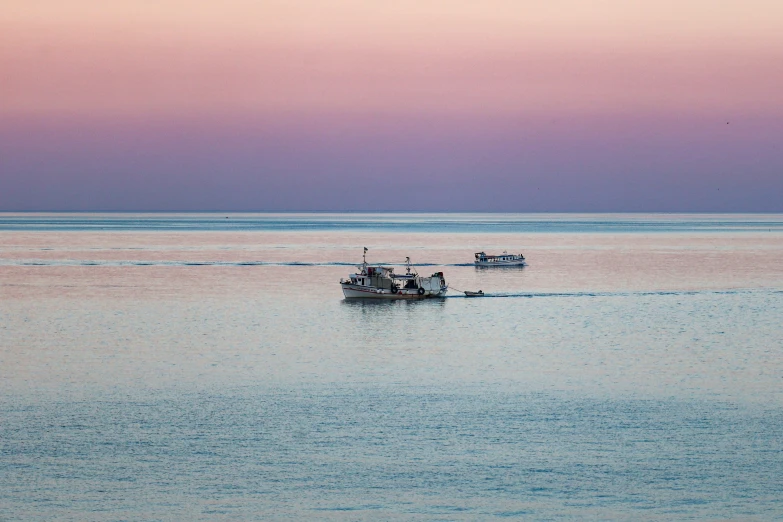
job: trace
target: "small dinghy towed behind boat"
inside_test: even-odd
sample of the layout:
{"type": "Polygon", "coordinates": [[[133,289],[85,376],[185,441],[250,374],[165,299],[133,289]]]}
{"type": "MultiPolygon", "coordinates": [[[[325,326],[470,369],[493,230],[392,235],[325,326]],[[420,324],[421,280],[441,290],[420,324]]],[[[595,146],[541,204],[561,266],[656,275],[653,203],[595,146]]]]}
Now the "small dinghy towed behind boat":
{"type": "Polygon", "coordinates": [[[484,295],[483,291],[482,290],[478,290],[478,291],[466,291],[462,292],[464,293],[466,297],[483,297],[484,295]]]}
{"type": "Polygon", "coordinates": [[[406,274],[395,274],[393,268],[379,265],[371,266],[366,262],[366,254],[368,249],[364,248],[363,264],[358,267],[359,272],[350,275],[348,279],[341,279],[340,283],[345,297],[352,298],[391,299],[395,300],[408,299],[421,299],[445,296],[448,290],[448,286],[441,271],[427,277],[420,276],[411,263],[409,257],[406,258],[406,274]]]}

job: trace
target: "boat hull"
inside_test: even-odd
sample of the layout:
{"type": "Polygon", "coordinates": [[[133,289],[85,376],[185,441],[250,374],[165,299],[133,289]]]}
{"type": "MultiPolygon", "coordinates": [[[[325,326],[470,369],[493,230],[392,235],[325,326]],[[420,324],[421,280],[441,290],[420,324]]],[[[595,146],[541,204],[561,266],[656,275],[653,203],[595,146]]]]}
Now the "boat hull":
{"type": "Polygon", "coordinates": [[[515,260],[511,261],[507,261],[487,262],[479,262],[477,261],[473,263],[477,267],[500,267],[517,266],[515,267],[523,266],[527,266],[527,263],[523,260],[515,260]]]}
{"type": "Polygon", "coordinates": [[[419,294],[418,292],[401,290],[396,293],[392,293],[391,291],[353,285],[341,283],[345,298],[354,299],[370,299],[393,300],[417,300],[441,297],[445,296],[449,286],[444,287],[438,292],[427,291],[423,294],[419,294]]]}

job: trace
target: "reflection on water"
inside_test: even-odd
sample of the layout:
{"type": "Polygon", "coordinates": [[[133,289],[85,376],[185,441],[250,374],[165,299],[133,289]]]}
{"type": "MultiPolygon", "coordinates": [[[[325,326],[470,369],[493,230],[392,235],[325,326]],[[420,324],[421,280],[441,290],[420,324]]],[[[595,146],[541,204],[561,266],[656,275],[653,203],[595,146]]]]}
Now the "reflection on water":
{"type": "MultiPolygon", "coordinates": [[[[434,297],[436,298],[416,299],[402,299],[398,300],[382,299],[350,298],[344,298],[340,304],[344,306],[353,306],[358,307],[362,312],[367,306],[368,310],[377,311],[374,307],[388,307],[383,310],[390,312],[397,310],[398,306],[415,307],[428,306],[428,310],[434,307],[445,307],[446,297],[434,297]]],[[[410,309],[415,311],[415,308],[410,309]]]]}

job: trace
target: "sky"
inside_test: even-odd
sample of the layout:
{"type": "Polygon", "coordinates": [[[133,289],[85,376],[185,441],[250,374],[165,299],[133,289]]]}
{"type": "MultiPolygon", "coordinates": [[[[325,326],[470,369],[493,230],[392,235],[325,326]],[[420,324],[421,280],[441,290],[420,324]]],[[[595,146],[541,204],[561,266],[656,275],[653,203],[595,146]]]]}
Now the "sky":
{"type": "Polygon", "coordinates": [[[309,0],[67,0],[0,0],[0,210],[243,211],[353,210],[555,212],[783,212],[783,2],[776,0],[483,0],[309,0]]]}

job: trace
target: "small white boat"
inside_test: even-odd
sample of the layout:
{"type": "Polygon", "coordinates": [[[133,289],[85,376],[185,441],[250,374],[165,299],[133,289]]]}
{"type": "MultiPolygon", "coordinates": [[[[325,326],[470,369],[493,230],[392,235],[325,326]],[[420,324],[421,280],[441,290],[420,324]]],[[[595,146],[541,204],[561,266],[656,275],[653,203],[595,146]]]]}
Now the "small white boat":
{"type": "Polygon", "coordinates": [[[341,279],[340,283],[345,297],[350,298],[389,299],[395,300],[408,299],[421,299],[445,296],[448,290],[448,286],[441,271],[427,277],[420,276],[410,262],[410,257],[406,258],[406,274],[395,274],[393,268],[379,265],[371,266],[366,262],[367,247],[365,248],[363,261],[362,265],[358,266],[359,272],[350,275],[348,279],[341,279]]]}
{"type": "Polygon", "coordinates": [[[479,290],[475,292],[473,291],[464,291],[465,296],[468,297],[483,297],[484,295],[483,290],[479,290]]]}
{"type": "Polygon", "coordinates": [[[511,266],[526,266],[527,264],[525,258],[522,254],[510,254],[505,251],[499,255],[489,255],[482,251],[482,252],[475,253],[475,266],[486,267],[511,266]]]}

